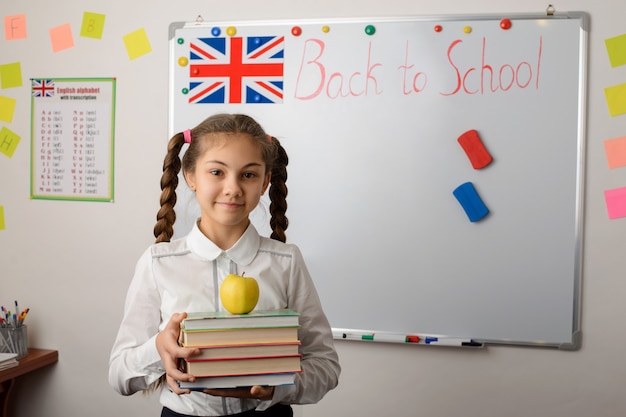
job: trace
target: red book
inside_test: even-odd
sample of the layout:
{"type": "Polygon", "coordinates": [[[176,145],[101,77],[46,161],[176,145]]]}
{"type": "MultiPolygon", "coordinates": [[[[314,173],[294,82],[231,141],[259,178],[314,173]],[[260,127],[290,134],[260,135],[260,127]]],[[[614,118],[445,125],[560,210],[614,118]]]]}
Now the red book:
{"type": "Polygon", "coordinates": [[[200,377],[226,376],[276,373],[301,372],[301,354],[295,354],[295,355],[260,357],[229,358],[215,359],[187,359],[182,362],[182,370],[195,376],[200,377]]]}

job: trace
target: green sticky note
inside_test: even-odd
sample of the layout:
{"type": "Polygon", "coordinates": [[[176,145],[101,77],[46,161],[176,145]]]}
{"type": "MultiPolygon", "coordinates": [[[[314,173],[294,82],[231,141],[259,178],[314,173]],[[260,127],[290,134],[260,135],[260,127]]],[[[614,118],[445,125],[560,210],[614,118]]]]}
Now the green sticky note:
{"type": "Polygon", "coordinates": [[[132,60],[136,58],[151,52],[151,46],[144,28],[142,28],[124,36],[123,40],[125,44],[129,58],[132,60]]]}
{"type": "Polygon", "coordinates": [[[13,63],[0,65],[0,88],[7,88],[18,87],[22,86],[22,81],[21,66],[19,62],[13,63]]]}
{"type": "Polygon", "coordinates": [[[85,37],[97,39],[101,39],[102,37],[106,15],[102,14],[92,13],[88,12],[84,12],[83,17],[82,25],[81,27],[80,36],[85,37]]]}
{"type": "Polygon", "coordinates": [[[3,126],[0,130],[0,152],[11,158],[21,139],[20,136],[13,132],[9,129],[3,126]]]}
{"type": "Polygon", "coordinates": [[[5,228],[4,211],[4,207],[2,206],[0,206],[0,230],[4,230],[5,228]]]}
{"type": "Polygon", "coordinates": [[[626,82],[621,84],[605,88],[604,90],[607,103],[609,110],[610,115],[613,116],[621,115],[626,113],[626,82]]]}
{"type": "Polygon", "coordinates": [[[626,64],[626,34],[606,39],[605,44],[609,58],[610,63],[612,67],[620,66],[626,64]]]}
{"type": "Polygon", "coordinates": [[[11,123],[12,121],[16,104],[16,99],[9,97],[4,96],[0,96],[0,121],[2,121],[11,123]]]}

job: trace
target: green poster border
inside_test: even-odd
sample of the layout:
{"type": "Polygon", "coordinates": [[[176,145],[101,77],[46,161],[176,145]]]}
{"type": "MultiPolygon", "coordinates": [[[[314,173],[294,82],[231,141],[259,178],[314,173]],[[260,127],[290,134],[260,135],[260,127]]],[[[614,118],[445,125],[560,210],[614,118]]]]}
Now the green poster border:
{"type": "Polygon", "coordinates": [[[31,78],[31,133],[30,131],[31,140],[30,198],[38,200],[86,201],[97,202],[114,202],[114,190],[115,186],[114,182],[115,138],[115,122],[116,100],[116,77],[89,77],[83,78],[79,77],[71,78],[39,77],[31,78]],[[35,121],[34,113],[35,107],[35,98],[32,94],[32,80],[44,80],[42,79],[64,82],[111,82],[112,86],[111,101],[111,120],[110,147],[109,188],[109,196],[105,197],[89,197],[83,196],[79,197],[59,195],[35,195],[35,148],[35,133],[34,135],[35,121]]]}

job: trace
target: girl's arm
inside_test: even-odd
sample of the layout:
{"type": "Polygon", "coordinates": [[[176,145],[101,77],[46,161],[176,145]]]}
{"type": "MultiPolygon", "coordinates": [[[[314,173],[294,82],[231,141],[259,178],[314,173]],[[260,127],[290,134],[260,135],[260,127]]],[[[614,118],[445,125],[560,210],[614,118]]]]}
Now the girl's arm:
{"type": "Polygon", "coordinates": [[[161,323],[160,310],[160,296],[151,272],[152,257],[148,248],[137,263],[134,276],[129,287],[126,298],[124,313],[110,356],[109,367],[109,383],[118,392],[123,395],[130,395],[142,390],[146,390],[163,375],[165,371],[155,341],[161,323]]]}
{"type": "Polygon", "coordinates": [[[291,278],[288,291],[289,303],[288,307],[300,313],[300,333],[302,360],[302,372],[297,375],[295,386],[280,386],[275,389],[272,403],[282,402],[286,403],[303,404],[315,403],[322,399],[326,393],[337,386],[341,369],[335,348],[331,328],[323,309],[316,289],[304,262],[302,255],[298,248],[294,246],[294,253],[291,278]]]}

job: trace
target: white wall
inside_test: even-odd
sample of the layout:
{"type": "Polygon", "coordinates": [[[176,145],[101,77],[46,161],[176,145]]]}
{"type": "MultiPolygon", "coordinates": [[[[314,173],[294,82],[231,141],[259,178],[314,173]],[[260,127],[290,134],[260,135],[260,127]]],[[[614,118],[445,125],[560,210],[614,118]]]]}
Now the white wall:
{"type": "MultiPolygon", "coordinates": [[[[246,20],[253,19],[503,13],[544,11],[548,3],[537,1],[390,0],[385,2],[367,0],[298,2],[290,0],[212,2],[193,0],[181,2],[64,0],[19,2],[0,0],[1,16],[27,13],[28,39],[9,42],[0,38],[0,64],[21,61],[24,86],[0,91],[19,100],[12,123],[2,123],[23,138],[11,160],[0,154],[0,205],[5,206],[6,230],[0,230],[0,304],[9,305],[16,299],[32,309],[27,319],[31,347],[59,349],[59,363],[18,380],[14,392],[14,417],[57,416],[159,415],[157,396],[120,397],[107,384],[107,359],[121,316],[125,293],[139,254],[153,241],[152,229],[158,204],[160,171],[167,138],[168,26],[171,21],[194,20],[199,13],[207,20],[246,20]],[[117,77],[115,188],[115,203],[94,203],[29,200],[30,77],[117,77]],[[152,53],[131,61],[125,51],[121,37],[143,26],[152,44],[152,53]],[[106,25],[102,41],[78,36],[84,11],[106,14],[106,25]],[[75,48],[52,54],[48,29],[66,23],[73,25],[75,48]]],[[[527,416],[563,417],[616,416],[626,413],[626,363],[623,356],[626,334],[623,323],[626,312],[626,258],[623,253],[626,219],[609,221],[602,191],[626,185],[625,168],[608,170],[602,141],[626,134],[626,116],[610,118],[602,88],[626,82],[626,68],[610,68],[603,40],[626,32],[626,5],[620,0],[565,0],[553,6],[562,11],[584,10],[591,14],[586,201],[583,282],[583,348],[574,352],[514,347],[489,347],[478,352],[444,348],[434,349],[352,342],[337,343],[343,369],[340,386],[318,404],[295,409],[298,416],[362,415],[504,417],[527,416]]]]}

